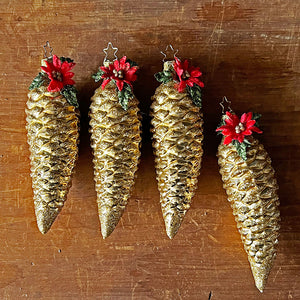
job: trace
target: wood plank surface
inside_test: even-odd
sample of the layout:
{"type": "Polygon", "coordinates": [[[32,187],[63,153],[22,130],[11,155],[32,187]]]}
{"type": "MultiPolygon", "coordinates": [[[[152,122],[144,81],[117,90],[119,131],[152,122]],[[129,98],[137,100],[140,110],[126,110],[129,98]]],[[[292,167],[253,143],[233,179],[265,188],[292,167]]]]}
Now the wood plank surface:
{"type": "Polygon", "coordinates": [[[207,299],[211,290],[213,299],[300,299],[300,174],[299,23],[299,0],[260,0],[220,1],[174,0],[164,1],[154,0],[108,1],[2,0],[0,10],[0,257],[0,299],[207,299]],[[204,157],[198,188],[191,207],[176,237],[170,241],[166,235],[160,207],[149,132],[149,109],[151,98],[158,84],[152,75],[162,68],[160,51],[170,43],[179,50],[178,57],[191,59],[193,64],[201,66],[204,76],[203,109],[205,121],[204,157]],[[280,186],[279,194],[281,202],[281,226],[278,254],[263,295],[255,287],[251,272],[221,180],[215,154],[219,139],[214,132],[220,117],[219,101],[225,95],[231,100],[233,109],[238,112],[253,110],[262,113],[261,126],[265,133],[259,138],[270,153],[280,186]],[[41,45],[50,40],[56,54],[73,57],[77,63],[75,74],[82,116],[80,154],[67,203],[48,234],[43,236],[37,229],[33,207],[29,155],[25,127],[25,106],[27,99],[28,86],[38,71],[43,53],[41,45]],[[143,115],[143,140],[142,155],[133,195],[119,224],[108,240],[102,240],[97,213],[87,115],[91,97],[96,86],[90,76],[104,59],[102,49],[111,41],[119,48],[119,55],[125,54],[141,66],[135,88],[143,115]]]}

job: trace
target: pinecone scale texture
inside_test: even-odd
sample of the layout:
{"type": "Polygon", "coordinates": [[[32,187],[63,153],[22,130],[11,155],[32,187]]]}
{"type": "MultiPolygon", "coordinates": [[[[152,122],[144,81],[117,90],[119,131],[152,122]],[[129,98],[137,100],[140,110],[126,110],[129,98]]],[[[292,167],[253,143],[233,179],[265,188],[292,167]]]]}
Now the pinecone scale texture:
{"type": "Polygon", "coordinates": [[[180,93],[175,89],[173,81],[165,84],[161,84],[156,90],[151,107],[153,141],[153,145],[155,157],[157,180],[160,193],[160,201],[168,237],[173,238],[177,232],[187,211],[190,207],[194,193],[197,188],[197,178],[200,173],[201,161],[203,152],[202,147],[203,134],[202,129],[203,122],[202,118],[202,114],[199,107],[195,106],[190,97],[185,93],[180,93]]]}
{"type": "Polygon", "coordinates": [[[140,156],[141,129],[141,124],[139,116],[138,101],[135,97],[129,101],[128,110],[124,110],[118,100],[115,83],[111,82],[103,89],[100,87],[95,91],[90,108],[90,122],[91,144],[94,156],[93,160],[94,166],[94,177],[97,195],[98,210],[101,227],[101,231],[103,238],[108,237],[112,232],[119,221],[125,209],[133,187],[136,173],[140,156]]]}
{"type": "Polygon", "coordinates": [[[74,106],[70,105],[65,98],[58,93],[52,93],[47,91],[47,87],[43,85],[40,88],[36,88],[29,92],[27,104],[26,115],[28,138],[28,143],[30,147],[31,172],[34,203],[38,227],[42,234],[46,233],[49,229],[64,205],[71,183],[71,177],[78,154],[79,128],[79,123],[78,116],[74,106]]]}
{"type": "Polygon", "coordinates": [[[276,246],[278,243],[280,215],[279,208],[279,201],[277,193],[278,187],[274,174],[274,170],[271,165],[271,160],[264,148],[256,139],[252,139],[251,145],[247,150],[247,160],[245,161],[239,156],[234,146],[230,145],[224,145],[222,141],[218,148],[218,159],[224,187],[227,193],[241,237],[251,268],[257,287],[262,293],[265,287],[269,273],[276,255],[276,246]]]}

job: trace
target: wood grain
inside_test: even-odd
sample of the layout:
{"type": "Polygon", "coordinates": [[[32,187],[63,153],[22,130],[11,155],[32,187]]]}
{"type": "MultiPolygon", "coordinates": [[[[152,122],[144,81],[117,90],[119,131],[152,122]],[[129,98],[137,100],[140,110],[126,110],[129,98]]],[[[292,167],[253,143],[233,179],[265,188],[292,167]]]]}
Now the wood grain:
{"type": "Polygon", "coordinates": [[[299,0],[283,0],[200,1],[192,0],[92,1],[2,0],[0,10],[0,176],[0,299],[207,299],[211,290],[213,299],[300,299],[300,191],[299,178],[300,172],[299,25],[299,0]],[[175,240],[169,240],[165,234],[155,176],[149,129],[149,114],[150,98],[158,85],[152,75],[162,68],[160,51],[171,42],[179,51],[179,57],[192,59],[193,64],[201,66],[205,87],[203,95],[203,108],[205,123],[205,135],[203,165],[196,197],[175,240]],[[272,157],[280,187],[281,213],[282,219],[278,255],[263,295],[256,290],[247,259],[221,181],[215,156],[218,139],[213,132],[220,118],[219,100],[225,95],[232,100],[232,107],[238,112],[253,110],[263,114],[261,124],[265,134],[260,139],[272,157]],[[43,43],[49,39],[57,54],[73,57],[77,63],[75,79],[79,90],[82,118],[80,154],[71,190],[65,206],[49,233],[44,236],[38,232],[33,209],[28,147],[26,142],[25,119],[25,106],[28,86],[39,69],[43,43]],[[90,76],[103,60],[102,50],[110,40],[119,47],[119,55],[125,54],[140,64],[141,68],[135,90],[143,115],[143,141],[142,156],[134,192],[121,221],[112,235],[103,242],[100,233],[92,168],[87,115],[90,99],[97,84],[92,83],[90,76]]]}

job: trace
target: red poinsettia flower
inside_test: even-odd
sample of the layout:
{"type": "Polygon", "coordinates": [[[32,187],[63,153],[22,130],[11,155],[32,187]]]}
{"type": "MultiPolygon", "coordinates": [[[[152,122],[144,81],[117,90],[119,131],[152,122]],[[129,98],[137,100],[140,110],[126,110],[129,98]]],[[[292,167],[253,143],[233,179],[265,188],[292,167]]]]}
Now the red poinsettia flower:
{"type": "Polygon", "coordinates": [[[76,65],[72,62],[70,63],[66,61],[62,63],[60,59],[55,55],[53,55],[52,62],[46,61],[46,67],[42,66],[41,68],[44,72],[48,74],[49,79],[51,80],[47,90],[50,92],[57,92],[61,90],[62,90],[65,85],[74,85],[75,83],[73,79],[71,79],[74,75],[74,73],[69,71],[76,65]]]}
{"type": "Polygon", "coordinates": [[[240,120],[238,116],[227,111],[226,114],[227,118],[225,118],[225,125],[222,126],[216,129],[216,131],[222,131],[222,133],[225,137],[224,142],[225,145],[231,144],[232,140],[238,140],[241,144],[244,140],[245,136],[253,135],[252,134],[252,132],[263,133],[260,129],[255,126],[256,121],[252,119],[252,112],[245,113],[241,116],[240,120]]]}
{"type": "Polygon", "coordinates": [[[137,75],[135,74],[137,70],[137,67],[131,67],[129,62],[126,62],[127,59],[126,56],[123,57],[119,60],[115,60],[113,64],[109,64],[109,66],[107,67],[101,66],[100,69],[105,73],[100,77],[104,79],[101,86],[103,90],[107,84],[112,80],[115,80],[117,87],[119,91],[123,91],[122,90],[124,86],[124,82],[128,84],[132,87],[132,82],[136,80],[137,79],[137,75]]]}
{"type": "Polygon", "coordinates": [[[198,77],[200,77],[202,74],[199,67],[197,67],[189,66],[189,64],[188,60],[186,60],[182,63],[177,57],[175,57],[175,61],[173,66],[175,71],[178,76],[179,80],[179,84],[176,85],[176,87],[179,92],[183,92],[185,88],[187,85],[191,87],[195,84],[201,86],[199,87],[204,87],[204,83],[200,81],[198,77]]]}

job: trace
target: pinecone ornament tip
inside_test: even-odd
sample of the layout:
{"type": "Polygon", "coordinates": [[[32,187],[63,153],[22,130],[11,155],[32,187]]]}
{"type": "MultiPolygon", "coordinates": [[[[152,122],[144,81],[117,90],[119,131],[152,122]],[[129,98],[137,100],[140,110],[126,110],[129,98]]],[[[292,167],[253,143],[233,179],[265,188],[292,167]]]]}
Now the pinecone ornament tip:
{"type": "Polygon", "coordinates": [[[119,209],[121,208],[116,206],[114,207],[103,207],[99,208],[99,212],[101,227],[101,232],[103,239],[105,239],[110,236],[110,235],[114,230],[118,223],[125,209],[125,207],[122,208],[124,209],[119,209]]]}
{"type": "Polygon", "coordinates": [[[45,212],[40,212],[40,213],[36,215],[38,229],[42,234],[46,234],[48,232],[56,218],[58,214],[58,212],[53,213],[47,209],[46,210],[45,212]]]}
{"type": "Polygon", "coordinates": [[[168,214],[164,217],[165,224],[167,236],[172,240],[177,233],[181,225],[183,218],[183,217],[178,214],[177,211],[173,210],[173,212],[168,214]]]}

